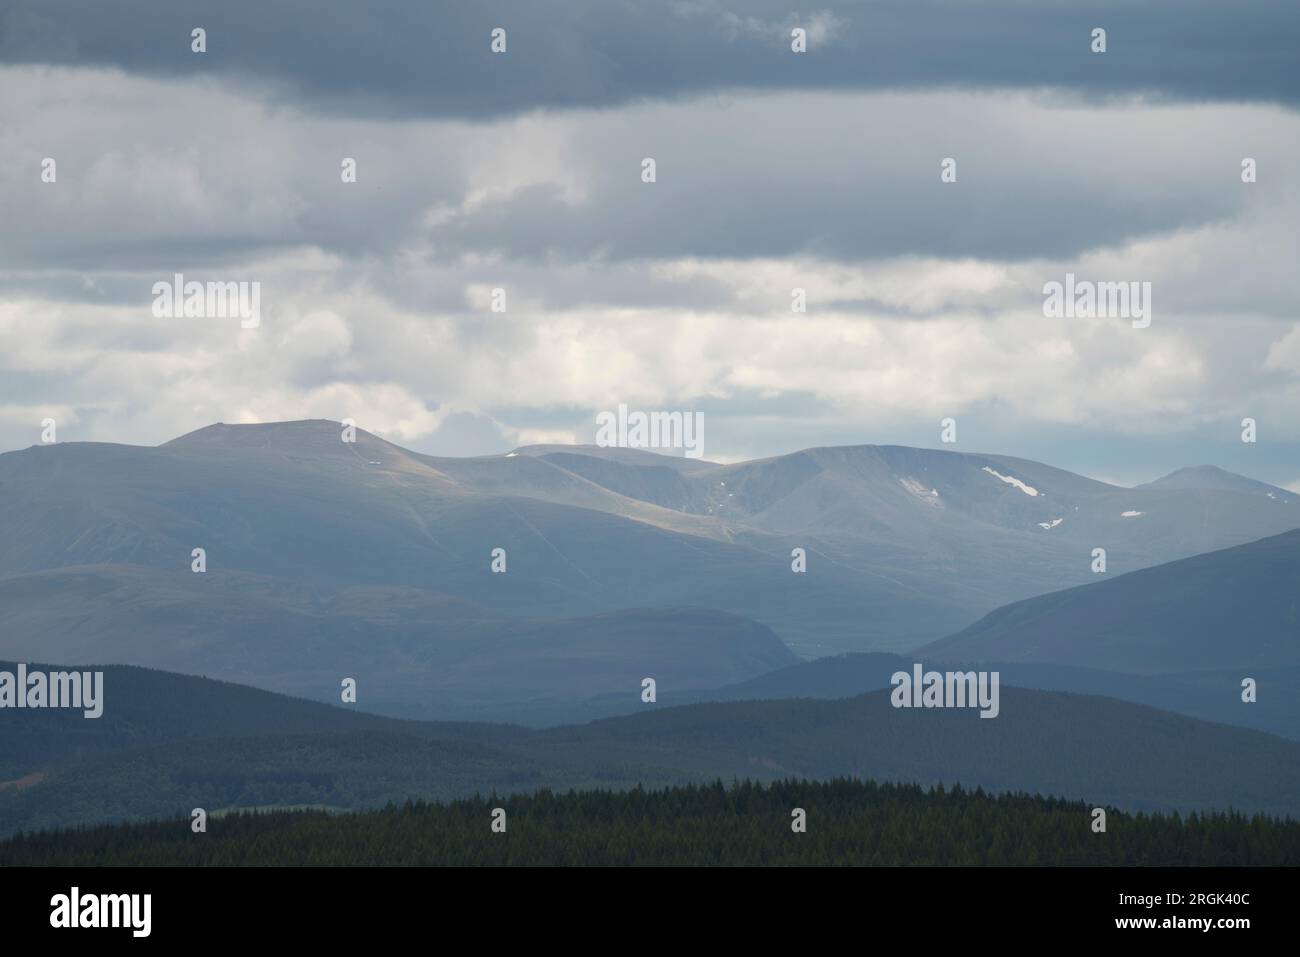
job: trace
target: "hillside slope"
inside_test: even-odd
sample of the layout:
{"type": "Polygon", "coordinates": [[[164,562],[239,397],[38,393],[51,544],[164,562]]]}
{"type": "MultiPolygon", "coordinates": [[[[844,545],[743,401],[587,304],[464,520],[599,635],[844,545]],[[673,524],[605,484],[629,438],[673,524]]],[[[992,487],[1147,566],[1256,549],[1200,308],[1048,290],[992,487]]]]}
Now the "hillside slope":
{"type": "Polygon", "coordinates": [[[1300,667],[1300,531],[1293,532],[1104,580],[1085,586],[1031,599],[998,610],[963,631],[922,648],[917,653],[942,660],[1001,661],[1063,664],[1141,674],[1237,669],[1246,678],[1253,670],[1300,667]]]}
{"type": "MultiPolygon", "coordinates": [[[[229,724],[214,722],[211,737],[148,728],[156,720],[148,709],[123,720],[145,724],[117,749],[78,746],[73,722],[42,725],[44,755],[8,743],[9,785],[0,789],[0,832],[188,814],[191,809],[306,806],[361,809],[418,798],[442,800],[492,792],[505,795],[545,788],[630,788],[715,780],[854,777],[1029,792],[1148,810],[1227,808],[1300,816],[1300,744],[1267,734],[1208,723],[1112,699],[1003,687],[1000,716],[990,721],[969,710],[897,710],[885,690],[841,700],[796,699],[715,703],[676,707],[645,705],[641,714],[540,731],[496,726],[416,726],[362,719],[332,731],[276,733],[263,723],[235,737],[229,724]]],[[[234,693],[222,686],[208,690],[218,699],[234,693]]],[[[285,721],[286,729],[302,726],[298,717],[285,721]]],[[[154,673],[138,672],[143,681],[158,681],[154,673]]]]}

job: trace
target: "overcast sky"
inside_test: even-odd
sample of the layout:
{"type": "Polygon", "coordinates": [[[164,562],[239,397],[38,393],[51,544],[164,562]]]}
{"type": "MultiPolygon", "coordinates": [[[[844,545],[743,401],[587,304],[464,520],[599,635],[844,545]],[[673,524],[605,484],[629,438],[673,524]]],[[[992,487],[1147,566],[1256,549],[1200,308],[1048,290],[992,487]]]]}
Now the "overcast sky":
{"type": "Polygon", "coordinates": [[[411,448],[442,454],[499,454],[526,442],[592,442],[597,412],[617,408],[703,412],[706,458],[730,461],[828,444],[893,443],[938,447],[942,417],[958,420],[958,450],[1018,454],[1128,485],[1186,465],[1215,464],[1300,491],[1300,3],[904,0],[795,6],[762,0],[530,0],[510,3],[122,2],[11,0],[0,7],[0,451],[34,445],[48,416],[62,439],[154,444],[211,423],[342,417],[411,448]],[[1069,273],[1086,280],[1151,282],[1152,323],[1044,316],[1042,286],[1069,273]],[[180,272],[189,280],[260,282],[262,321],[154,317],[152,285],[180,272]],[[1244,416],[1258,420],[1258,443],[1239,441],[1244,416]],[[808,52],[790,51],[791,28],[807,29],[808,52]],[[791,312],[791,288],[807,289],[807,313],[791,312]],[[207,29],[207,53],[191,53],[192,28],[207,29]],[[1106,28],[1107,52],[1090,52],[1092,28],[1106,28]],[[342,158],[356,158],[357,183],[341,182],[342,158]],[[506,53],[490,52],[492,28],[507,30],[506,53]],[[490,311],[492,288],[506,289],[507,312],[490,311]],[[956,159],[957,182],[940,182],[940,162],[956,159]],[[655,158],[657,182],[641,182],[642,158],[655,158]],[[1244,157],[1256,160],[1258,182],[1242,183],[1244,157]],[[57,161],[57,181],[42,182],[44,158],[57,161]]]}

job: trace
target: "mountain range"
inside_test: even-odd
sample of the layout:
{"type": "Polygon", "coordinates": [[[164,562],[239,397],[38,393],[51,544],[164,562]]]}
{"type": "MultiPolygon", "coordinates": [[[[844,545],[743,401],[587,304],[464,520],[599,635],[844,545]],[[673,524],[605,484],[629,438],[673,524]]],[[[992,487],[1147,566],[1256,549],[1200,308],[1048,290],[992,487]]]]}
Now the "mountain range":
{"type": "MultiPolygon", "coordinates": [[[[1161,611],[1136,612],[1167,563],[1253,542],[1300,526],[1300,496],[1213,469],[1186,470],[1130,490],[1019,458],[888,446],[820,448],[753,462],[720,464],[629,449],[535,446],[502,455],[457,459],[416,454],[359,429],[350,443],[337,423],[315,420],[263,425],[213,425],[155,448],[72,442],[0,454],[0,654],[15,659],[136,663],[336,701],[341,678],[356,678],[362,705],[384,713],[417,717],[514,717],[613,694],[636,706],[643,677],[654,677],[665,693],[705,692],[824,655],[914,650],[949,659],[1052,663],[1134,673],[1296,665],[1285,609],[1263,592],[1290,587],[1285,573],[1260,581],[1242,572],[1260,621],[1278,627],[1214,649],[1213,616],[1188,608],[1172,630],[1207,626],[1186,642],[1122,632],[1093,641],[1084,632],[1127,613],[1150,632],[1179,601],[1215,597],[1212,568],[1179,598],[1173,573],[1161,611]],[[1079,612],[1098,586],[1109,612],[1079,612]],[[1053,602],[1061,602],[1074,631],[1052,624],[1053,602]],[[1094,548],[1106,549],[1107,573],[1092,573],[1094,548]],[[206,551],[206,572],[190,571],[195,548],[206,551]],[[792,572],[792,550],[805,550],[806,572],[792,572]],[[1143,569],[1156,576],[1133,585],[1125,573],[1143,569]],[[494,549],[504,549],[505,572],[493,572],[494,549]]],[[[1284,563],[1295,541],[1284,540],[1276,560],[1284,563]]]]}

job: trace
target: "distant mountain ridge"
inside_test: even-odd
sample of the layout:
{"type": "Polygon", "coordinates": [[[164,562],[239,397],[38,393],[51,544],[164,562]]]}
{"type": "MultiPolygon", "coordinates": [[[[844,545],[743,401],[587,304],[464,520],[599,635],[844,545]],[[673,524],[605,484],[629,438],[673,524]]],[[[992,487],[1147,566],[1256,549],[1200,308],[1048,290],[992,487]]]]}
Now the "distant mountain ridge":
{"type": "Polygon", "coordinates": [[[955,634],[1002,605],[1092,581],[1091,549],[1105,546],[1111,576],[1300,527],[1300,503],[1236,488],[1120,488],[1031,461],[1003,456],[889,446],[818,448],[758,461],[724,465],[626,449],[531,447],[506,455],[458,459],[417,454],[358,429],[355,442],[343,442],[339,423],[316,421],[209,426],[155,448],[90,443],[41,446],[0,456],[0,656],[44,660],[90,660],[160,666],[324,698],[343,674],[369,673],[367,686],[389,713],[426,717],[533,700],[580,702],[657,671],[668,689],[719,687],[789,664],[782,642],[803,657],[875,650],[899,651],[955,634]],[[207,573],[189,571],[194,548],[206,549],[207,573]],[[806,572],[791,571],[795,548],[806,553],[806,572]],[[505,573],[493,572],[493,549],[502,549],[505,573]]]}
{"type": "Polygon", "coordinates": [[[1216,489],[1238,491],[1292,503],[1300,503],[1300,496],[1288,490],[1227,471],[1215,466],[1206,465],[1181,469],[1148,483],[1138,486],[1138,488],[1165,489],[1181,488],[1186,489],[1216,489]]]}

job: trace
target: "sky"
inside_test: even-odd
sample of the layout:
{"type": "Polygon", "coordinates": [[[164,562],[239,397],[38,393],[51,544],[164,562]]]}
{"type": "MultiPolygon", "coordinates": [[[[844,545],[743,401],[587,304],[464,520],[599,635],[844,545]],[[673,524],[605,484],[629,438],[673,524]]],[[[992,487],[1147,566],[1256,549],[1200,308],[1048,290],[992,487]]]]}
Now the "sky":
{"type": "Polygon", "coordinates": [[[444,455],[502,454],[521,444],[594,441],[597,415],[620,406],[703,415],[706,459],[731,462],[831,444],[900,444],[1022,456],[1127,485],[1186,466],[1212,464],[1300,491],[1300,57],[1300,4],[1287,2],[952,0],[786,4],[755,0],[319,3],[10,0],[0,7],[0,451],[37,444],[48,417],[61,440],[155,444],[208,424],[343,417],[408,448],[444,455]],[[1151,320],[1045,316],[1043,286],[1069,274],[1086,281],[1151,283],[1151,320]],[[191,282],[258,282],[262,321],[155,315],[153,286],[180,273],[191,282]],[[957,421],[957,443],[940,446],[944,418],[957,421]],[[1255,419],[1257,442],[1241,442],[1244,417],[1255,419]],[[807,52],[791,50],[793,28],[806,30],[807,52]],[[1094,28],[1106,29],[1106,52],[1092,52],[1094,28]],[[792,311],[792,289],[805,289],[806,312],[792,311]],[[206,30],[206,52],[193,52],[193,28],[206,30]],[[506,51],[491,51],[493,29],[505,30],[506,51]],[[1243,159],[1255,160],[1255,182],[1242,182],[1243,159]],[[343,182],[343,159],[355,160],[356,182],[343,182]],[[644,159],[655,159],[655,182],[643,182],[644,159]],[[943,160],[955,160],[956,181],[941,178],[943,160]],[[505,312],[493,311],[493,289],[505,290],[505,312]]]}

